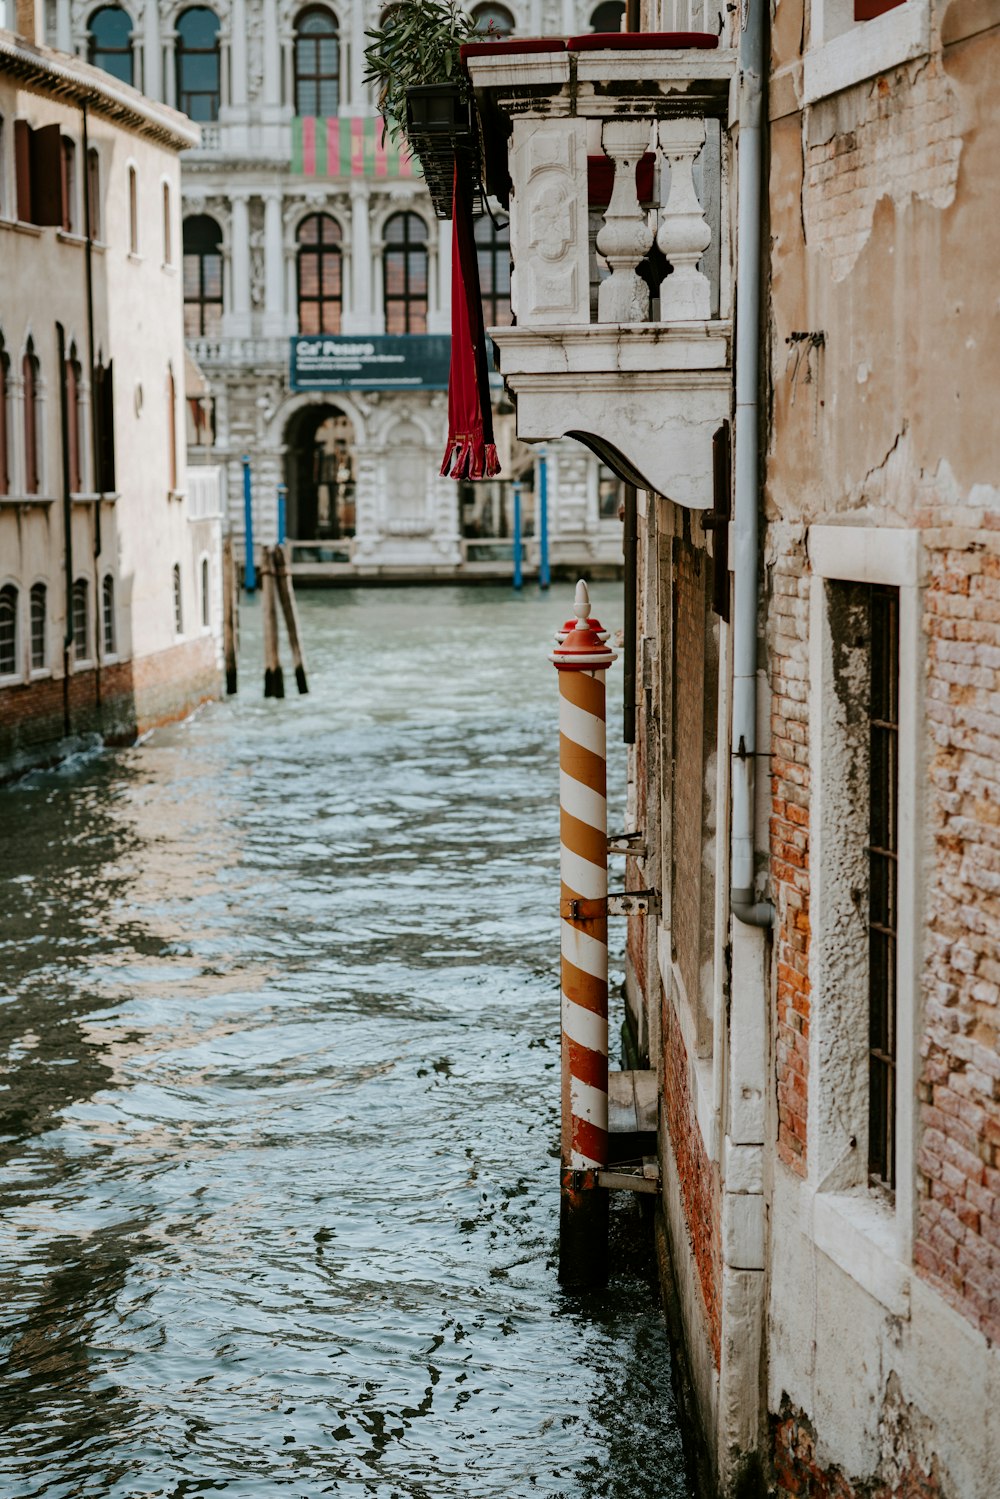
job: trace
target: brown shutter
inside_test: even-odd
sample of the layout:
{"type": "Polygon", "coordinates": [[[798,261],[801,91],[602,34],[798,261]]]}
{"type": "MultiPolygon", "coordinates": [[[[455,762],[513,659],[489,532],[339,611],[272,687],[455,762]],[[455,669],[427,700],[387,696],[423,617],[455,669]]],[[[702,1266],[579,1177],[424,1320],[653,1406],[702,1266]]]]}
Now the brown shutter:
{"type": "Polygon", "coordinates": [[[32,131],[26,120],[18,119],[14,122],[16,177],[17,217],[20,222],[32,222],[31,199],[31,143],[32,131]]]}
{"type": "Polygon", "coordinates": [[[60,128],[57,123],[33,131],[31,135],[31,169],[32,223],[62,227],[65,220],[63,161],[60,128]]]}

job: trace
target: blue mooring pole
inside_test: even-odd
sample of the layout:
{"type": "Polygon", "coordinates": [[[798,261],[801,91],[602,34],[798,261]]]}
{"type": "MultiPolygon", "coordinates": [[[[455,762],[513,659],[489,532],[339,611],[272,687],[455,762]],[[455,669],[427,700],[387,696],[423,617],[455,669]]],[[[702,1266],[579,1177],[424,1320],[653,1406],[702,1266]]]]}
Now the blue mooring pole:
{"type": "Polygon", "coordinates": [[[513,585],[516,590],[520,590],[522,586],[522,489],[520,481],[514,481],[513,486],[514,513],[513,522],[513,585]]]}
{"type": "Polygon", "coordinates": [[[277,545],[283,546],[286,538],[286,504],[287,488],[285,484],[279,484],[277,488],[277,545]]]}
{"type": "Polygon", "coordinates": [[[548,589],[550,585],[550,577],[548,543],[548,504],[547,481],[547,456],[544,447],[539,455],[539,536],[540,546],[539,569],[539,585],[541,589],[548,589]]]}
{"type": "Polygon", "coordinates": [[[242,457],[243,471],[245,522],[245,567],[244,580],[246,592],[251,595],[256,590],[256,577],[254,561],[253,514],[252,503],[252,480],[251,461],[248,455],[242,457]]]}

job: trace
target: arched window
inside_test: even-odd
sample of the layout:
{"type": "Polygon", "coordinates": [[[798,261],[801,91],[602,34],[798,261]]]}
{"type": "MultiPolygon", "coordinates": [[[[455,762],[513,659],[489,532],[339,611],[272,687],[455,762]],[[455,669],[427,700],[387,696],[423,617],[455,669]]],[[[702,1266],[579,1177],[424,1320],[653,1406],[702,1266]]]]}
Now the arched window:
{"type": "Polygon", "coordinates": [[[168,365],[166,394],[167,408],[168,455],[168,471],[169,489],[176,492],[178,475],[177,466],[177,417],[176,384],[172,367],[168,365]]]}
{"type": "Polygon", "coordinates": [[[139,253],[138,191],[136,168],[130,165],[128,169],[129,232],[129,252],[134,255],[139,253]]]}
{"type": "Polygon", "coordinates": [[[511,12],[504,6],[495,4],[479,4],[472,7],[472,14],[478,32],[487,33],[494,37],[503,38],[511,36],[515,28],[515,20],[511,12]]]}
{"type": "Polygon", "coordinates": [[[383,266],[386,333],[426,333],[428,278],[427,230],[422,218],[414,213],[405,212],[393,215],[385,224],[383,266]]]}
{"type": "Polygon", "coordinates": [[[74,650],[76,665],[90,660],[89,643],[90,634],[89,627],[89,586],[86,578],[79,578],[73,583],[72,596],[72,626],[74,650]]]}
{"type": "Polygon", "coordinates": [[[0,337],[0,494],[6,495],[9,491],[10,483],[9,447],[8,432],[9,370],[9,361],[2,337],[0,337]]]}
{"type": "Polygon", "coordinates": [[[105,656],[112,656],[116,654],[115,586],[113,577],[110,573],[104,576],[102,587],[102,603],[103,647],[105,656]]]}
{"type": "Polygon", "coordinates": [[[18,590],[14,585],[8,584],[0,588],[0,676],[10,676],[17,674],[18,658],[18,590]]]}
{"type": "Polygon", "coordinates": [[[325,8],[315,7],[304,11],[298,18],[295,28],[295,111],[297,115],[330,117],[337,115],[340,99],[340,53],[338,27],[335,17],[325,8]]]}
{"type": "Polygon", "coordinates": [[[177,22],[176,62],[178,108],[196,122],[211,122],[218,118],[220,91],[219,21],[214,12],[205,7],[195,7],[182,12],[177,22]]]}
{"type": "Polygon", "coordinates": [[[596,33],[607,33],[620,31],[625,10],[624,0],[604,0],[604,3],[599,4],[592,13],[590,23],[592,31],[596,33]]]}
{"type": "Polygon", "coordinates": [[[204,628],[208,628],[210,623],[210,566],[209,561],[206,556],[201,562],[201,590],[201,623],[204,628]]]}
{"type": "Polygon", "coordinates": [[[173,263],[172,226],[172,213],[170,183],[164,182],[162,186],[162,208],[163,258],[163,264],[170,267],[173,263]]]}
{"type": "Polygon", "coordinates": [[[339,333],[341,328],[342,278],[341,230],[335,219],[326,214],[314,214],[303,220],[298,231],[298,307],[299,329],[301,334],[339,333]]]}
{"type": "Polygon", "coordinates": [[[24,484],[26,494],[37,494],[39,489],[38,385],[39,365],[34,353],[33,341],[29,339],[22,364],[25,459],[24,484]]]}
{"type": "Polygon", "coordinates": [[[93,13],[88,26],[88,59],[92,63],[128,85],[133,83],[132,21],[127,13],[119,6],[104,6],[93,13]]]}
{"type": "Polygon", "coordinates": [[[188,337],[195,337],[214,334],[220,330],[223,308],[222,232],[215,220],[206,215],[198,215],[185,220],[183,227],[183,265],[185,332],[188,337]]]}
{"type": "Polygon", "coordinates": [[[97,147],[90,146],[87,155],[87,206],[88,222],[85,226],[91,238],[100,241],[101,235],[100,161],[97,147]]]}
{"type": "Polygon", "coordinates": [[[173,591],[175,631],[177,635],[183,634],[183,614],[181,572],[179,563],[175,563],[173,567],[173,591]]]}
{"type": "Polygon", "coordinates": [[[509,228],[506,224],[496,227],[487,213],[476,220],[474,230],[485,326],[508,326],[511,322],[510,293],[510,277],[511,261],[509,228]]]}
{"type": "Polygon", "coordinates": [[[46,669],[47,664],[47,591],[45,583],[37,582],[30,589],[30,635],[31,669],[35,671],[46,669]]]}
{"type": "Polygon", "coordinates": [[[76,357],[75,347],[73,345],[66,360],[65,369],[69,481],[71,493],[78,493],[82,491],[79,403],[81,369],[76,357]]]}

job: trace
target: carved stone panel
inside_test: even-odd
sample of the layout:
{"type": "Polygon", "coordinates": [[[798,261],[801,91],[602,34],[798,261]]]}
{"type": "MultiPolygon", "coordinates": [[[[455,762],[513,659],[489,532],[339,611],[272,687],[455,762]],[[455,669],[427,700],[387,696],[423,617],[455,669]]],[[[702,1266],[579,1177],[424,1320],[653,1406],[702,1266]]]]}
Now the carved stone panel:
{"type": "Polygon", "coordinates": [[[511,161],[517,211],[512,217],[512,253],[517,277],[517,315],[520,326],[560,325],[589,322],[589,298],[586,123],[578,119],[531,120],[515,120],[511,161]]]}

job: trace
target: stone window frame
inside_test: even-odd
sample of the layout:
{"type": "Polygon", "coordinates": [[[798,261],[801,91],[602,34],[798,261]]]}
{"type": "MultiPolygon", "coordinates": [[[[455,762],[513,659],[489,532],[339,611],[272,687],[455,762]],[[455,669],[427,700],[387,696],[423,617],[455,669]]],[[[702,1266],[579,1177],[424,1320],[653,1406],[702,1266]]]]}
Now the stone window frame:
{"type": "Polygon", "coordinates": [[[812,104],[929,52],[931,32],[930,0],[906,0],[875,18],[863,21],[853,20],[853,0],[810,0],[809,39],[803,58],[802,105],[812,104]]]}
{"type": "MultiPolygon", "coordinates": [[[[807,1149],[812,1230],[817,1247],[894,1315],[907,1317],[916,1210],[920,992],[921,876],[925,765],[922,726],[924,719],[923,553],[919,533],[908,529],[813,525],[807,534],[810,569],[809,690],[811,783],[810,1020],[807,1149]],[[868,1082],[868,1032],[834,1026],[826,995],[844,992],[845,931],[854,932],[867,953],[867,923],[851,910],[836,844],[843,834],[845,786],[837,755],[844,731],[833,709],[833,668],[829,586],[834,583],[882,584],[899,589],[899,677],[898,864],[896,1182],[894,1201],[867,1183],[867,1149],[863,1148],[868,1082]]],[[[866,821],[846,836],[867,837],[866,821]]]]}

